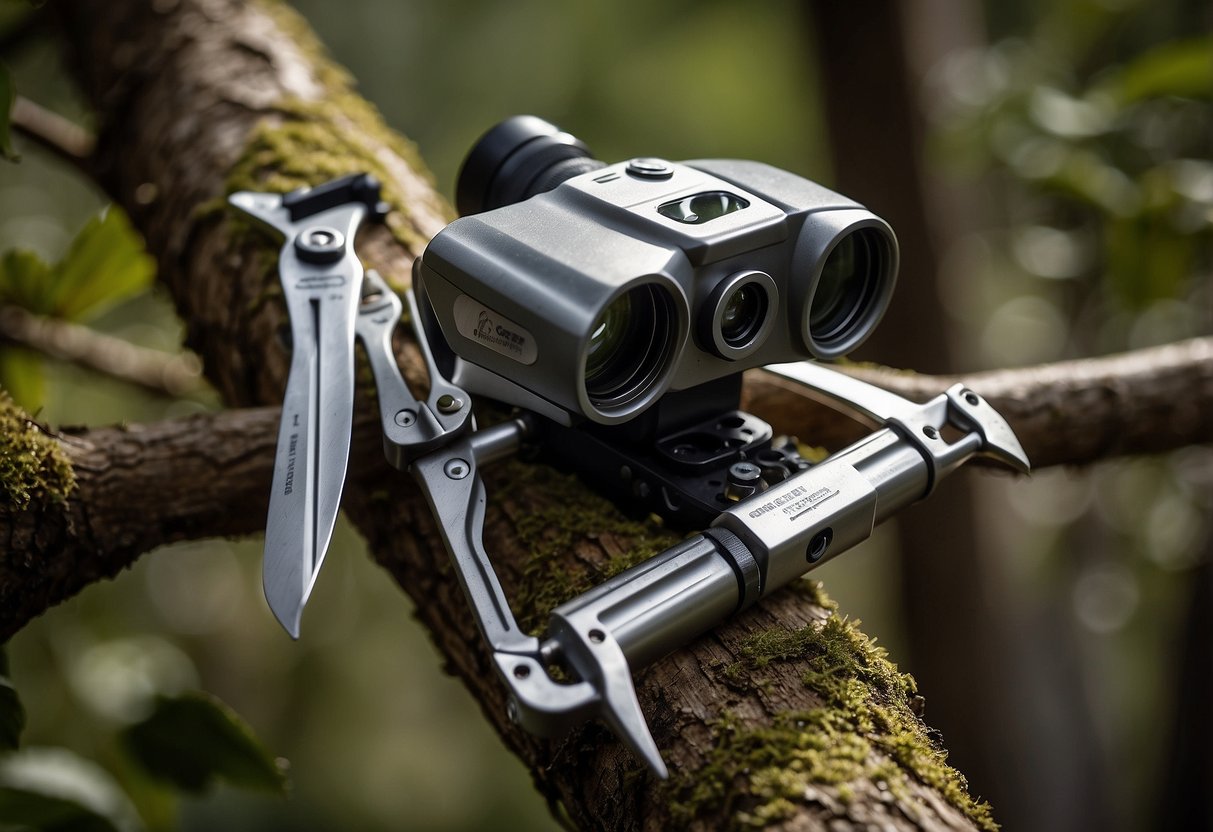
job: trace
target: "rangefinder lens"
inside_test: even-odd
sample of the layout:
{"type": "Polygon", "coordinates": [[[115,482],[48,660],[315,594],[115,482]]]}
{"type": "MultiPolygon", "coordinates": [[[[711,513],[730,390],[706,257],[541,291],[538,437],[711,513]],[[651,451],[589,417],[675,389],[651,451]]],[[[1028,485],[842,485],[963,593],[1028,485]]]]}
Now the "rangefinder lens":
{"type": "Polygon", "coordinates": [[[584,358],[584,384],[589,401],[599,410],[608,414],[622,410],[649,391],[669,365],[674,348],[676,320],[672,303],[667,292],[659,286],[646,284],[629,290],[616,298],[600,313],[591,330],[584,358]]]}
{"type": "Polygon", "coordinates": [[[884,241],[873,228],[862,228],[845,235],[829,253],[823,266],[811,300],[809,315],[809,327],[815,340],[824,344],[844,338],[851,332],[855,323],[863,317],[878,294],[879,282],[883,279],[886,266],[883,261],[885,249],[884,241]]]}
{"type": "Polygon", "coordinates": [[[750,283],[736,289],[730,294],[723,309],[721,321],[721,333],[726,343],[733,347],[743,346],[762,321],[765,314],[765,295],[756,284],[750,283]]]}
{"type": "Polygon", "coordinates": [[[772,311],[778,307],[778,291],[772,278],[763,271],[747,270],[731,274],[718,282],[701,308],[698,324],[699,343],[706,349],[720,357],[730,360],[738,360],[750,354],[760,347],[773,328],[775,317],[772,311]]]}

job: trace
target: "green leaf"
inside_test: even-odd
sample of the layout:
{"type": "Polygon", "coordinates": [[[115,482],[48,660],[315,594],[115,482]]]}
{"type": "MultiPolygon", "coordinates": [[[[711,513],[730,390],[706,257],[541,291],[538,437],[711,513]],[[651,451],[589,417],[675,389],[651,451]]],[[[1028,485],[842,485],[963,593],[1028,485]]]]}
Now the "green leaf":
{"type": "Polygon", "coordinates": [[[13,147],[11,139],[11,113],[15,100],[15,90],[8,67],[0,61],[0,157],[14,162],[19,161],[20,157],[13,147]]]}
{"type": "Polygon", "coordinates": [[[0,347],[0,387],[20,406],[32,412],[42,406],[46,399],[46,389],[43,357],[31,350],[15,346],[11,347],[0,347]]]}
{"type": "Polygon", "coordinates": [[[11,825],[19,829],[39,830],[39,832],[118,832],[118,828],[106,818],[73,801],[36,792],[7,787],[0,787],[0,816],[4,821],[6,830],[11,825]]]}
{"type": "Polygon", "coordinates": [[[201,691],[174,698],[158,696],[153,712],[147,719],[128,728],[122,734],[123,745],[136,761],[153,777],[167,781],[186,791],[201,792],[218,779],[245,788],[284,794],[286,789],[286,779],[274,760],[236,713],[218,699],[201,691]]]}
{"type": "Polygon", "coordinates": [[[111,776],[98,765],[62,748],[27,749],[26,751],[0,759],[0,824],[4,829],[39,830],[45,832],[122,832],[141,828],[141,823],[129,799],[111,776]]]}
{"type": "Polygon", "coordinates": [[[53,314],[69,320],[77,320],[94,315],[120,301],[146,290],[155,276],[154,260],[146,253],[143,242],[122,211],[112,205],[97,216],[91,219],[73,241],[66,255],[55,268],[52,278],[53,314]]]}
{"type": "MultiPolygon", "coordinates": [[[[0,647],[0,752],[17,749],[21,733],[25,726],[26,719],[24,710],[17,693],[8,676],[8,664],[6,652],[0,647]]],[[[0,817],[5,816],[0,812],[0,817]]]]}
{"type": "Polygon", "coordinates": [[[1196,39],[1170,43],[1146,53],[1125,65],[1118,71],[1101,82],[1100,89],[1110,91],[1123,105],[1144,99],[1163,96],[1206,97],[1213,96],[1213,37],[1206,36],[1196,39]]]}
{"type": "Polygon", "coordinates": [[[30,251],[16,249],[5,252],[0,258],[0,302],[15,304],[35,314],[49,314],[52,306],[52,268],[35,253],[30,251]]]}

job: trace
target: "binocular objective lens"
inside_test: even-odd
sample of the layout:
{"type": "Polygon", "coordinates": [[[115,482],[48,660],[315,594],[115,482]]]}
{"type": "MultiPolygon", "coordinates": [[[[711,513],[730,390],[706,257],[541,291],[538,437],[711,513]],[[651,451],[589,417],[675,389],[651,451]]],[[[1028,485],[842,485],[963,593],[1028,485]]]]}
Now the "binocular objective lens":
{"type": "Polygon", "coordinates": [[[599,378],[610,366],[614,357],[622,345],[628,330],[632,314],[630,294],[624,294],[611,303],[598,318],[592,331],[586,358],[586,376],[587,384],[599,378]]]}
{"type": "Polygon", "coordinates": [[[759,286],[751,283],[734,290],[727,300],[723,309],[721,320],[721,334],[728,345],[734,347],[742,347],[748,342],[765,317],[766,296],[759,286]]]}
{"type": "Polygon", "coordinates": [[[664,289],[651,284],[636,287],[614,299],[597,318],[591,331],[584,359],[585,390],[591,403],[603,413],[626,411],[627,407],[652,389],[667,368],[673,352],[677,320],[672,302],[664,289]]]}
{"type": "Polygon", "coordinates": [[[809,314],[809,326],[814,338],[820,342],[827,342],[848,335],[854,323],[864,315],[875,297],[884,271],[883,254],[883,241],[873,229],[863,228],[849,234],[837,243],[826,259],[812,298],[809,314]]]}

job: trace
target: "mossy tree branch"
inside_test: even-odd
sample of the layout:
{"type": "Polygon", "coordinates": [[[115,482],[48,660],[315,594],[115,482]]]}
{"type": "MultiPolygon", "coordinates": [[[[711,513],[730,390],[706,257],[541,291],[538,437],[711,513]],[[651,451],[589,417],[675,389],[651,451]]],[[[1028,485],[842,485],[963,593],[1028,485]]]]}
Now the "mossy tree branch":
{"type": "MultiPolygon", "coordinates": [[[[264,526],[269,476],[274,460],[278,407],[240,409],[122,428],[69,429],[55,434],[9,406],[12,424],[55,441],[75,478],[63,502],[58,488],[0,509],[0,539],[19,542],[9,548],[23,550],[42,573],[74,576],[54,584],[52,593],[33,590],[38,572],[0,578],[0,639],[7,638],[51,605],[70,597],[94,580],[113,574],[149,549],[179,540],[258,533],[264,526]],[[28,512],[66,508],[65,535],[33,536],[27,531],[39,523],[28,512]],[[89,564],[106,563],[105,569],[90,569],[89,564]],[[148,524],[148,516],[166,521],[148,524]]],[[[925,400],[959,381],[982,392],[1008,417],[1036,469],[1058,465],[1083,465],[1117,455],[1155,453],[1213,440],[1213,337],[1106,357],[955,377],[931,376],[869,366],[844,367],[847,372],[915,400],[925,400]]],[[[867,430],[808,397],[802,389],[763,372],[749,375],[743,391],[750,406],[788,431],[835,449],[867,430]]],[[[570,517],[560,518],[564,533],[557,535],[537,516],[517,522],[526,547],[556,551],[577,541],[570,517]]],[[[373,465],[380,453],[379,428],[371,413],[365,413],[356,427],[353,453],[360,465],[373,465]]],[[[521,588],[521,599],[539,626],[542,596],[567,597],[572,591],[556,572],[547,587],[530,581],[521,588]]],[[[20,431],[0,458],[21,458],[20,431]]],[[[517,472],[524,482],[549,475],[545,469],[532,468],[517,472]]],[[[653,547],[627,555],[633,560],[653,547]]],[[[582,519],[592,533],[593,517],[582,519]]],[[[633,525],[635,537],[647,530],[633,525]]]]}
{"type": "MultiPolygon", "coordinates": [[[[914,687],[810,585],[782,594],[637,675],[640,697],[659,745],[677,776],[671,784],[657,783],[600,729],[590,725],[559,742],[538,741],[507,722],[504,699],[423,502],[408,482],[365,448],[353,458],[344,505],[376,557],[417,603],[418,615],[509,746],[532,767],[538,788],[583,827],[620,829],[772,825],[807,829],[875,823],[892,828],[970,828],[989,825],[918,720],[914,687]]],[[[395,210],[387,227],[369,230],[359,245],[365,261],[402,286],[410,263],[449,215],[407,144],[386,129],[371,107],[352,92],[348,77],[325,59],[301,20],[277,4],[216,0],[110,3],[100,0],[64,0],[56,5],[65,44],[99,120],[93,172],[142,231],[187,327],[187,342],[203,359],[207,374],[229,404],[247,406],[279,402],[290,355],[280,336],[287,324],[273,266],[276,244],[235,221],[222,209],[224,192],[244,187],[281,190],[357,170],[378,175],[395,210]]],[[[568,478],[537,466],[509,463],[487,470],[491,506],[485,540],[522,619],[541,622],[547,607],[669,542],[659,529],[623,520],[613,507],[568,478]]],[[[214,456],[215,443],[183,456],[195,478],[219,469],[230,483],[268,483],[275,410],[214,416],[192,427],[217,432],[247,417],[244,450],[230,458],[214,456]]],[[[144,467],[183,425],[173,423],[146,431],[90,431],[86,437],[63,441],[79,479],[74,496],[84,514],[105,515],[87,470],[94,452],[144,467]]],[[[217,535],[264,516],[264,497],[249,494],[245,512],[216,516],[196,506],[191,517],[217,535]]],[[[54,521],[56,528],[81,530],[68,499],[54,521]]],[[[7,556],[11,566],[36,548],[24,538],[7,556]]],[[[169,540],[201,531],[170,526],[157,531],[169,540]]],[[[420,364],[406,348],[405,373],[417,378],[420,364]]],[[[147,506],[157,483],[149,465],[147,506]]],[[[94,461],[100,483],[111,463],[94,461]]],[[[98,565],[98,575],[113,572],[116,561],[98,565]]],[[[374,419],[366,401],[359,400],[359,412],[374,419]]]]}

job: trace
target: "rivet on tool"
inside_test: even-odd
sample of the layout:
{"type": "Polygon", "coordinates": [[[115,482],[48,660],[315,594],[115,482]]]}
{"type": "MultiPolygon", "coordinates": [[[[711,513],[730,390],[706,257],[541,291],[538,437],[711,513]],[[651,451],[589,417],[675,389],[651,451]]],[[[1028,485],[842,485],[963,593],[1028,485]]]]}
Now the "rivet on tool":
{"type": "Polygon", "coordinates": [[[447,476],[452,479],[459,480],[468,476],[471,467],[463,459],[455,458],[448,461],[444,467],[444,471],[447,476]]]}
{"type": "Polygon", "coordinates": [[[417,420],[416,412],[408,409],[403,409],[396,413],[394,420],[396,425],[407,428],[415,424],[417,420]]]}
{"type": "Polygon", "coordinates": [[[450,394],[445,394],[439,397],[436,404],[439,411],[444,414],[450,414],[458,412],[465,405],[463,400],[450,394]]]}
{"type": "Polygon", "coordinates": [[[301,233],[295,240],[295,247],[298,257],[305,262],[320,264],[334,262],[341,259],[344,254],[345,238],[341,232],[334,228],[323,226],[314,226],[301,233]]]}

